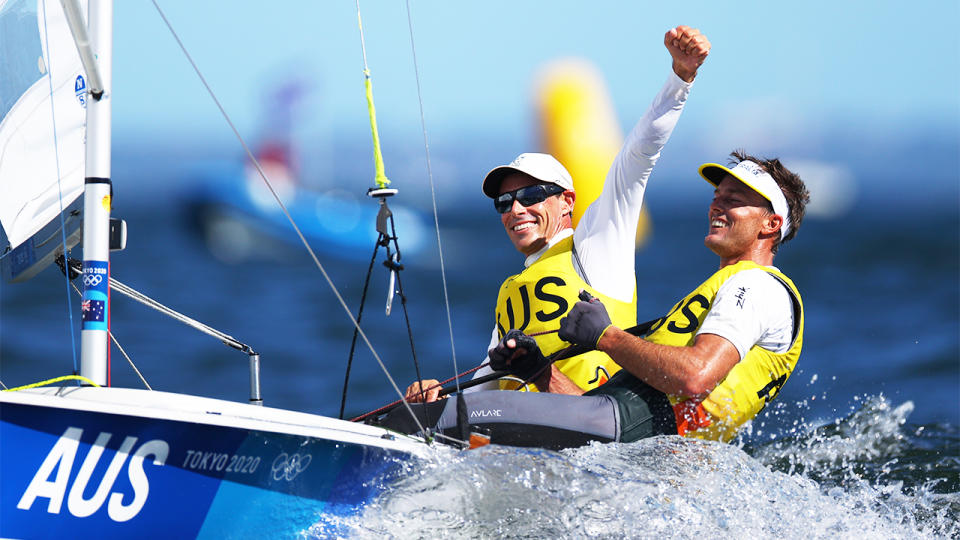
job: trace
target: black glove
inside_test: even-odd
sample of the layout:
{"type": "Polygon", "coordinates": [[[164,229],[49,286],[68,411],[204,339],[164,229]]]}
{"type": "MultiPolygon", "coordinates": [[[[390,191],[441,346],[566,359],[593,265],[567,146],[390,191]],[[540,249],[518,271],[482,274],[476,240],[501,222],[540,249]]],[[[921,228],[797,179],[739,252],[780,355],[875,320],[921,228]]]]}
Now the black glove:
{"type": "Polygon", "coordinates": [[[526,381],[530,380],[542,370],[549,363],[542,353],[534,338],[514,329],[508,332],[495,348],[489,350],[490,366],[494,371],[507,371],[526,381]],[[507,341],[515,340],[515,347],[508,347],[507,341]]]}
{"type": "Polygon", "coordinates": [[[611,320],[604,306],[599,300],[582,289],[579,296],[582,300],[576,303],[567,316],[561,319],[558,336],[563,340],[580,345],[585,345],[595,348],[606,329],[612,325],[611,320]]]}

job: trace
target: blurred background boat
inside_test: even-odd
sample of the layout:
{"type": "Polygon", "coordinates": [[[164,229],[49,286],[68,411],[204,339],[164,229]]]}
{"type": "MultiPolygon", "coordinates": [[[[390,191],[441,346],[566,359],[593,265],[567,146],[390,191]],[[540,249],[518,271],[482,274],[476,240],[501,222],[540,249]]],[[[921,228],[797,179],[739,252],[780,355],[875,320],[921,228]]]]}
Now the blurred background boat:
{"type": "MultiPolygon", "coordinates": [[[[309,85],[296,78],[280,82],[257,102],[263,106],[255,154],[262,171],[270,182],[270,188],[246,155],[239,159],[192,163],[187,183],[181,195],[188,223],[194,224],[212,254],[223,261],[237,263],[254,258],[280,260],[303,251],[303,246],[271,191],[271,186],[309,243],[317,252],[328,256],[357,261],[368,260],[379,238],[376,223],[379,206],[376,199],[364,197],[364,189],[374,184],[367,178],[304,178],[294,134],[296,119],[301,118],[297,107],[309,85]]],[[[425,215],[419,211],[391,200],[390,208],[395,222],[395,233],[402,236],[402,252],[415,258],[425,252],[434,236],[425,215]]]]}

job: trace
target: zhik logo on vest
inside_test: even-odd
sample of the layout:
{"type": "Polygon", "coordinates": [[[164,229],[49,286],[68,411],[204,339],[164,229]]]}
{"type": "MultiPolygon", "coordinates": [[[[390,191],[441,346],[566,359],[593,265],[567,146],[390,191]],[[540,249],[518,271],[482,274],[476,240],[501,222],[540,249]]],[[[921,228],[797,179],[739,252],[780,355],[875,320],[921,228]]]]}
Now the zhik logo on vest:
{"type": "Polygon", "coordinates": [[[154,466],[163,466],[169,453],[169,443],[159,439],[147,441],[130,454],[137,442],[137,437],[126,437],[110,462],[93,496],[88,499],[84,499],[84,492],[112,434],[101,432],[87,454],[72,485],[68,487],[83,429],[69,426],[47,455],[17,504],[18,509],[29,511],[37,498],[48,499],[47,512],[59,515],[65,495],[67,499],[67,509],[73,516],[83,518],[94,514],[101,508],[109,495],[107,514],[113,521],[122,522],[130,520],[142,510],[149,493],[149,485],[143,462],[146,457],[152,457],[154,466]],[[127,473],[133,489],[133,500],[124,505],[124,493],[110,492],[128,457],[127,473]],[[55,468],[57,473],[51,482],[50,477],[55,468]]]}

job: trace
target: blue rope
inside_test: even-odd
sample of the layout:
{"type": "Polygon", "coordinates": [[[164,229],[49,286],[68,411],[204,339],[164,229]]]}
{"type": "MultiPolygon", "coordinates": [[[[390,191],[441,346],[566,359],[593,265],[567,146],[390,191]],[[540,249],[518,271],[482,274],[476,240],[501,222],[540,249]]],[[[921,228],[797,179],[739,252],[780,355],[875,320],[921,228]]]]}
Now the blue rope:
{"type": "Polygon", "coordinates": [[[79,373],[76,345],[76,340],[70,287],[69,268],[66,262],[68,257],[65,230],[65,223],[60,169],[55,111],[53,100],[52,74],[49,55],[49,31],[47,27],[47,13],[45,0],[42,3],[43,15],[46,58],[45,58],[49,91],[50,97],[51,115],[53,123],[53,133],[60,208],[61,237],[64,251],[65,270],[64,274],[68,309],[68,325],[70,332],[74,373],[79,373]]]}

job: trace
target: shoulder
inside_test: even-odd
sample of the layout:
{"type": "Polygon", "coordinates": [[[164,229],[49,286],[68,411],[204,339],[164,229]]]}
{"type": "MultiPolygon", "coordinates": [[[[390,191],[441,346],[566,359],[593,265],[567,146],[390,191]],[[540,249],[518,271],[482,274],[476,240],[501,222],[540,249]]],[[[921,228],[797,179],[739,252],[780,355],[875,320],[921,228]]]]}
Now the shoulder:
{"type": "Polygon", "coordinates": [[[789,294],[784,284],[770,273],[762,268],[749,268],[734,273],[725,279],[719,288],[718,295],[736,295],[753,297],[757,299],[769,299],[773,298],[789,300],[789,294]]]}
{"type": "Polygon", "coordinates": [[[748,284],[759,287],[766,287],[775,286],[783,287],[780,283],[778,279],[762,267],[753,267],[734,272],[723,282],[722,288],[732,284],[748,284]]]}
{"type": "Polygon", "coordinates": [[[762,267],[755,267],[740,270],[728,276],[722,284],[698,333],[713,333],[725,338],[736,346],[742,359],[753,345],[759,345],[772,351],[782,352],[789,348],[793,316],[790,294],[784,284],[762,267]]]}
{"type": "Polygon", "coordinates": [[[710,311],[716,316],[737,319],[743,317],[751,318],[759,329],[763,331],[782,326],[788,329],[792,326],[793,314],[793,303],[786,285],[765,269],[761,268],[751,268],[734,273],[720,286],[710,311]]]}

